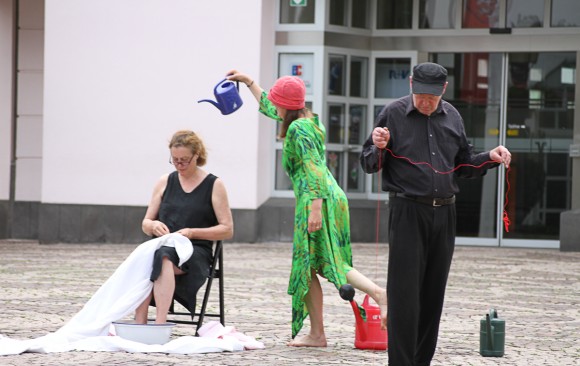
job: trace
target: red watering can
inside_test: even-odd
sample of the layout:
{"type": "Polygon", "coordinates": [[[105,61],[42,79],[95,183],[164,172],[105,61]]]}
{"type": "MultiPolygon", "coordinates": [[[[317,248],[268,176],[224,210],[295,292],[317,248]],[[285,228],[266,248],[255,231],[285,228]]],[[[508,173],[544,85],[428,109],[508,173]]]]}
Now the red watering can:
{"type": "Polygon", "coordinates": [[[356,319],[355,328],[355,348],[361,349],[384,350],[388,349],[388,336],[387,331],[381,329],[380,306],[369,303],[369,295],[365,295],[362,306],[366,314],[366,322],[362,317],[358,305],[354,299],[355,290],[350,284],[346,284],[341,287],[339,292],[341,297],[345,300],[349,301],[352,307],[356,319]]]}

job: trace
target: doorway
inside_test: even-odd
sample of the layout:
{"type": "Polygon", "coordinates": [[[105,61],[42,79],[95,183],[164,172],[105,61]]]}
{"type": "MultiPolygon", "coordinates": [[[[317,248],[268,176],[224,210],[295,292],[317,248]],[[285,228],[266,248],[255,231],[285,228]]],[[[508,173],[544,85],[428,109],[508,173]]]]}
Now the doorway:
{"type": "Polygon", "coordinates": [[[458,179],[460,190],[457,201],[458,223],[457,244],[497,246],[559,248],[559,213],[570,209],[572,173],[568,149],[573,140],[576,54],[571,52],[536,52],[532,53],[444,53],[431,55],[431,60],[445,66],[449,73],[449,84],[444,98],[455,106],[463,116],[467,135],[477,151],[486,151],[502,143],[512,152],[512,164],[509,171],[502,168],[489,170],[483,179],[468,180],[458,179]],[[511,224],[506,228],[503,221],[504,210],[511,224]]]}

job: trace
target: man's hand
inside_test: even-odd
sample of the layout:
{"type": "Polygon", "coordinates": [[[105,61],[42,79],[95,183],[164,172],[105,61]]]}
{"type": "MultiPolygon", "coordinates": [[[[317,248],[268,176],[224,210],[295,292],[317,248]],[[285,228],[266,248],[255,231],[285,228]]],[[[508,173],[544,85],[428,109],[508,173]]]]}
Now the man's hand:
{"type": "Polygon", "coordinates": [[[386,127],[377,127],[373,130],[372,134],[372,138],[374,145],[378,147],[379,149],[383,149],[386,148],[390,139],[390,132],[388,128],[386,127]]]}
{"type": "Polygon", "coordinates": [[[497,147],[490,151],[490,159],[496,162],[504,164],[508,169],[511,162],[511,154],[508,149],[501,145],[497,147]]]}

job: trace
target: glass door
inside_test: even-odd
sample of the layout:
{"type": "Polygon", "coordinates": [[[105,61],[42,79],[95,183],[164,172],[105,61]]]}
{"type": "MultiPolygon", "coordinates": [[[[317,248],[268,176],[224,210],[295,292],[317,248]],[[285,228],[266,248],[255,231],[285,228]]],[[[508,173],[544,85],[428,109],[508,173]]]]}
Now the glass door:
{"type": "Polygon", "coordinates": [[[568,154],[569,147],[573,140],[576,53],[444,53],[431,55],[431,60],[445,66],[449,73],[449,85],[443,98],[456,107],[463,117],[467,136],[477,151],[487,151],[502,143],[512,152],[512,164],[509,173],[503,168],[489,170],[482,179],[458,180],[460,192],[457,196],[458,227],[457,244],[558,248],[559,222],[560,213],[570,208],[571,196],[571,164],[568,154]],[[510,221],[509,231],[504,230],[503,221],[504,209],[510,221]]]}
{"type": "Polygon", "coordinates": [[[533,53],[507,53],[508,66],[506,120],[505,129],[506,145],[512,153],[512,168],[509,176],[510,190],[508,194],[512,226],[510,232],[503,234],[502,245],[559,248],[560,213],[570,209],[572,175],[569,148],[573,141],[576,58],[576,52],[535,52],[533,53]]]}
{"type": "MultiPolygon", "coordinates": [[[[451,103],[459,111],[463,118],[467,137],[476,152],[486,151],[499,145],[501,140],[500,127],[502,104],[502,64],[503,56],[499,53],[444,53],[431,55],[432,61],[440,64],[448,69],[448,86],[444,95],[443,99],[451,103]]],[[[497,219],[502,201],[498,194],[498,179],[503,171],[496,169],[490,169],[481,179],[457,179],[460,191],[457,195],[457,244],[487,245],[494,246],[499,245],[499,223],[497,219]]]]}

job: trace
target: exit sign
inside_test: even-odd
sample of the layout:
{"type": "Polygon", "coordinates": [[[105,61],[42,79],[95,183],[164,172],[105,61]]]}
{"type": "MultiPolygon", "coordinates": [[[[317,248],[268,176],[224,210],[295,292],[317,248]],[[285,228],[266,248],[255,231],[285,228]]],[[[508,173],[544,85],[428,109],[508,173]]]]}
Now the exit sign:
{"type": "Polygon", "coordinates": [[[306,7],[307,5],[307,0],[290,0],[290,6],[299,7],[306,7]]]}

